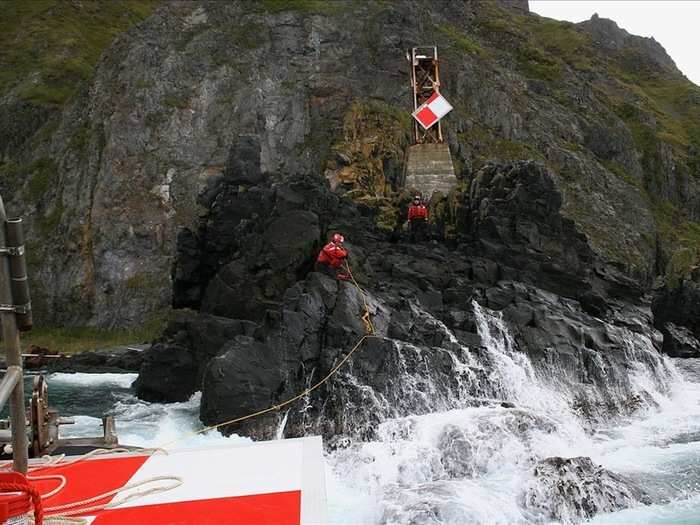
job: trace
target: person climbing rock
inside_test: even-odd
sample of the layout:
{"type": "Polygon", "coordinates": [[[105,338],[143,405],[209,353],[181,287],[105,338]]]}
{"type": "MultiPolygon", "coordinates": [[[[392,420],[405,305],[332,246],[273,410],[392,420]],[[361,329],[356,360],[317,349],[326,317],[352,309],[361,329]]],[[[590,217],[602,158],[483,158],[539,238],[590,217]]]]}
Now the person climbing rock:
{"type": "Polygon", "coordinates": [[[412,243],[424,241],[426,237],[428,214],[428,209],[423,203],[420,196],[416,195],[408,211],[408,218],[410,235],[410,239],[412,243]]]}
{"type": "Polygon", "coordinates": [[[335,233],[330,242],[323,247],[318,256],[316,265],[318,270],[329,275],[333,275],[340,280],[349,280],[349,275],[343,271],[343,265],[348,255],[348,251],[343,247],[344,238],[341,234],[335,233]]]}

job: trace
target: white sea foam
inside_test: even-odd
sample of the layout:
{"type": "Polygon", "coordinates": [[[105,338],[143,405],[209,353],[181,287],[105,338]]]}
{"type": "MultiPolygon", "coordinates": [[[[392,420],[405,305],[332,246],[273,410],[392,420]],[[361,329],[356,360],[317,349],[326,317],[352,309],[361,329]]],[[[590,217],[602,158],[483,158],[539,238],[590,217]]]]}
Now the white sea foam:
{"type": "MultiPolygon", "coordinates": [[[[539,378],[527,356],[518,350],[501,316],[475,306],[477,324],[493,368],[488,379],[496,387],[496,397],[517,402],[516,408],[506,409],[497,405],[446,411],[385,421],[379,428],[379,440],[367,443],[356,443],[328,455],[330,516],[333,523],[450,524],[497,524],[542,523],[542,519],[522,507],[520,497],[523,487],[531,477],[535,460],[556,456],[569,457],[586,456],[614,471],[623,472],[640,481],[651,473],[659,475],[657,482],[661,487],[678,466],[693,458],[700,464],[700,438],[685,444],[682,436],[700,432],[700,385],[683,382],[670,363],[656,354],[649,340],[632,341],[627,349],[633,369],[632,387],[636,390],[646,389],[660,406],[649,408],[620,426],[604,430],[593,436],[585,432],[569,408],[572,397],[563,383],[539,378]],[[652,363],[647,367],[632,361],[636,358],[652,363]]],[[[700,488],[690,471],[683,490],[666,492],[675,498],[700,493],[700,488]]],[[[651,521],[647,523],[682,524],[700,523],[699,517],[696,521],[651,521]]],[[[662,506],[652,512],[675,515],[670,506],[662,506]]],[[[645,516],[644,510],[629,511],[631,516],[645,516]]],[[[623,519],[609,523],[638,523],[623,519]]],[[[694,510],[693,503],[679,503],[680,508],[689,504],[694,510]]]]}
{"type": "MultiPolygon", "coordinates": [[[[355,442],[326,455],[327,500],[332,524],[511,524],[542,523],[541,516],[534,516],[521,506],[519,496],[524,485],[531,480],[534,461],[553,456],[589,456],[598,464],[664,491],[671,503],[635,508],[593,518],[590,525],[698,525],[700,513],[700,362],[683,362],[681,369],[689,380],[683,381],[669,362],[650,354],[649,341],[634,341],[628,349],[631,358],[658,359],[657,367],[668,369],[659,376],[632,362],[633,387],[648,389],[659,406],[650,407],[624,422],[588,435],[568,407],[572,396],[562,384],[539,377],[526,356],[518,351],[505,323],[497,314],[477,309],[477,320],[489,362],[494,364],[489,380],[496,386],[492,395],[503,400],[516,401],[516,408],[503,408],[497,403],[388,420],[380,424],[375,442],[355,442]]],[[[198,416],[200,393],[183,403],[163,404],[142,402],[126,389],[135,378],[135,374],[52,374],[49,380],[77,388],[113,385],[117,391],[109,413],[115,417],[121,443],[147,447],[161,446],[201,428],[198,416]]],[[[247,443],[248,438],[225,438],[216,431],[178,441],[172,448],[196,447],[222,443],[247,443]]],[[[83,436],[100,434],[100,419],[77,415],[75,426],[61,428],[63,435],[83,436]]],[[[464,361],[478,367],[477,358],[464,354],[464,361]]]]}
{"type": "Polygon", "coordinates": [[[666,504],[659,504],[629,509],[610,514],[599,515],[588,521],[586,525],[698,525],[700,521],[700,495],[696,495],[687,499],[674,501],[666,504]]]}
{"type": "MultiPolygon", "coordinates": [[[[226,437],[216,430],[201,434],[194,434],[203,427],[198,418],[201,393],[197,392],[187,402],[167,404],[142,402],[131,394],[122,394],[107,415],[114,416],[120,443],[125,445],[143,447],[166,447],[170,449],[198,447],[215,444],[250,443],[250,439],[235,435],[226,437]]],[[[61,427],[61,437],[80,437],[102,435],[102,422],[98,417],[80,416],[73,416],[75,424],[61,427]]]]}
{"type": "Polygon", "coordinates": [[[47,380],[49,384],[54,383],[67,384],[84,387],[101,386],[112,386],[120,388],[129,388],[139,374],[131,373],[66,373],[58,372],[47,375],[47,380]]]}

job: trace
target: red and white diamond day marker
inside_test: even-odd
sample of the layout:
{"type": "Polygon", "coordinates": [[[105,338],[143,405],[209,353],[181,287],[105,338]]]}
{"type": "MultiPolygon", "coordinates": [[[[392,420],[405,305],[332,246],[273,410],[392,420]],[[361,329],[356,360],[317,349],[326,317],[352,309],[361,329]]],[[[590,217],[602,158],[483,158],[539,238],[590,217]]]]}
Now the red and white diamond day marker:
{"type": "Polygon", "coordinates": [[[426,129],[430,128],[432,126],[453,109],[453,108],[445,98],[437,92],[435,93],[411,115],[426,129]]]}

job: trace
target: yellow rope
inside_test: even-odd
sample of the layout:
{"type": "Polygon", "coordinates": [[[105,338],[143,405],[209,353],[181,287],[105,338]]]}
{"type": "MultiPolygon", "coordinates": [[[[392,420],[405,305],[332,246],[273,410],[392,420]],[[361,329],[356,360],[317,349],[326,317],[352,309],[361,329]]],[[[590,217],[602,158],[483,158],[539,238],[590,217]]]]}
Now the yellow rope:
{"type": "Polygon", "coordinates": [[[181,441],[222,427],[234,424],[272,412],[277,411],[303,398],[320,387],[333,377],[338,371],[361,346],[363,342],[369,338],[376,338],[375,330],[370,317],[369,308],[366,299],[365,293],[353,276],[349,266],[346,261],[346,267],[353,283],[362,296],[365,312],[362,318],[367,332],[358,341],[339,363],[330,370],[328,374],[315,384],[283,402],[249,414],[187,433],[172,441],[166,443],[157,447],[159,449],[163,449],[181,441]]]}
{"type": "MultiPolygon", "coordinates": [[[[136,482],[84,500],[45,509],[54,516],[45,517],[45,523],[53,525],[76,525],[85,523],[85,519],[69,517],[73,514],[82,514],[99,511],[118,506],[130,500],[150,494],[171,490],[178,487],[183,483],[182,479],[174,476],[159,476],[136,482]],[[121,499],[102,504],[89,505],[105,499],[109,496],[128,490],[137,488],[155,481],[173,481],[172,485],[139,490],[132,494],[128,494],[121,499]]],[[[329,381],[360,347],[365,340],[376,337],[365,293],[353,276],[349,266],[346,261],[346,267],[350,278],[362,297],[365,312],[362,317],[365,326],[366,332],[340,362],[331,369],[326,376],[309,388],[283,402],[256,412],[185,434],[174,440],[149,451],[149,455],[160,451],[167,454],[164,448],[183,440],[221,427],[241,422],[271,412],[276,411],[299,400],[329,381]]],[[[93,455],[126,451],[125,449],[117,449],[109,450],[97,449],[71,461],[64,461],[64,455],[56,458],[47,458],[45,464],[36,466],[33,470],[39,470],[67,466],[86,459],[93,455]]],[[[45,496],[47,499],[65,487],[65,477],[64,482],[55,490],[45,496]]],[[[46,476],[50,477],[64,477],[62,476],[46,476]]]]}
{"type": "Polygon", "coordinates": [[[357,289],[359,291],[363,301],[365,312],[362,318],[363,323],[364,321],[366,332],[369,334],[375,334],[375,329],[371,320],[371,318],[368,303],[367,305],[366,295],[364,291],[357,282],[354,277],[351,270],[349,265],[346,260],[345,264],[347,271],[353,283],[357,289]]]}

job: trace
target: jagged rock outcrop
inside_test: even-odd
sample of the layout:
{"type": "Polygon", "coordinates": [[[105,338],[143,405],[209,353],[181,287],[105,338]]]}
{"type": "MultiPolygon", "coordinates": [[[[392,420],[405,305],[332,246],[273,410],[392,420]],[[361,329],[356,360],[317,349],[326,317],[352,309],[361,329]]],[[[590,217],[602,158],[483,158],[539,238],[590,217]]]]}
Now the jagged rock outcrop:
{"type": "Polygon", "coordinates": [[[140,398],[160,402],[174,402],[188,400],[194,392],[201,388],[201,380],[204,370],[204,365],[217,354],[222,345],[227,341],[239,335],[253,335],[257,325],[249,321],[228,319],[204,314],[195,314],[189,311],[184,311],[179,314],[177,319],[171,321],[162,337],[162,341],[156,343],[148,350],[138,379],[133,384],[136,393],[140,398]]]}
{"type": "Polygon", "coordinates": [[[662,351],[672,357],[700,357],[700,341],[686,328],[678,326],[672,323],[667,323],[662,327],[663,339],[662,351]]]}
{"type": "Polygon", "coordinates": [[[666,286],[656,293],[653,304],[655,326],[668,336],[664,343],[664,350],[671,355],[682,355],[689,356],[694,353],[691,349],[695,347],[698,339],[700,339],[700,267],[695,266],[690,273],[675,286],[666,286]]]}
{"type": "Polygon", "coordinates": [[[609,512],[643,504],[651,503],[650,497],[632,481],[594,464],[589,457],[564,458],[554,457],[540,461],[534,469],[534,479],[526,489],[522,497],[524,506],[539,515],[541,519],[560,521],[567,524],[583,522],[596,514],[609,512]]]}
{"type": "Polygon", "coordinates": [[[139,376],[132,385],[137,395],[142,399],[154,402],[178,402],[187,401],[197,387],[196,363],[189,348],[176,344],[165,344],[155,343],[149,349],[141,367],[139,376]]]}
{"type": "Polygon", "coordinates": [[[336,198],[323,181],[303,176],[280,183],[258,185],[230,199],[232,189],[223,183],[211,199],[211,210],[202,217],[198,234],[188,234],[197,241],[181,252],[178,261],[190,269],[209,264],[211,276],[198,270],[199,280],[189,279],[184,297],[203,297],[196,311],[173,323],[160,342],[151,349],[136,386],[138,394],[150,399],[178,401],[202,389],[201,419],[208,424],[224,422],[286,401],[323,379],[364,334],[362,298],[354,286],[311,271],[316,252],[308,249],[304,261],[293,248],[282,250],[260,233],[303,210],[326,227],[296,241],[318,247],[331,231],[343,231],[347,238],[354,274],[365,289],[376,332],[332,380],[289,407],[223,430],[262,437],[275,436],[283,418],[285,436],[320,433],[328,437],[349,435],[372,439],[378,424],[385,419],[454,408],[483,397],[517,405],[517,395],[507,381],[488,373],[495,357],[486,351],[477,324],[482,323],[473,301],[500,313],[514,334],[513,351],[526,353],[537,370],[556,366],[559,381],[571,392],[570,407],[590,423],[630,412],[653,401],[649,394],[629,380],[629,360],[640,363],[662,390],[666,372],[657,352],[662,343],[639,285],[597,257],[573,221],[562,215],[561,198],[550,172],[537,162],[521,162],[510,165],[490,165],[476,173],[471,193],[457,204],[458,228],[452,247],[440,242],[414,245],[396,241],[372,227],[373,210],[336,198]],[[244,307],[226,282],[230,260],[237,261],[245,280],[246,301],[258,301],[259,308],[244,307]],[[187,367],[171,366],[168,361],[186,350],[194,382],[179,381],[186,389],[170,390],[187,367]],[[230,249],[207,251],[207,230],[227,229],[230,249]],[[287,275],[289,285],[271,288],[267,296],[257,292],[278,275],[287,275]],[[263,216],[246,199],[258,202],[260,194],[266,194],[267,211],[263,216]],[[205,300],[211,293],[231,298],[217,302],[205,300]],[[254,224],[254,231],[236,224],[254,224]]]}
{"type": "Polygon", "coordinates": [[[571,296],[574,289],[578,289],[576,298],[596,314],[604,302],[603,298],[637,300],[643,288],[640,283],[629,278],[620,266],[597,258],[586,238],[573,221],[560,212],[564,202],[554,179],[543,166],[536,163],[516,163],[508,166],[488,165],[476,175],[472,183],[462,227],[474,238],[478,240],[478,253],[485,258],[500,262],[501,268],[509,268],[507,273],[501,272],[499,278],[533,282],[562,295],[571,296]]]}

